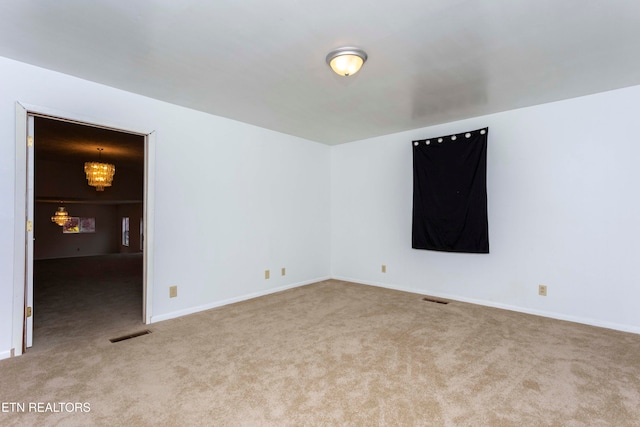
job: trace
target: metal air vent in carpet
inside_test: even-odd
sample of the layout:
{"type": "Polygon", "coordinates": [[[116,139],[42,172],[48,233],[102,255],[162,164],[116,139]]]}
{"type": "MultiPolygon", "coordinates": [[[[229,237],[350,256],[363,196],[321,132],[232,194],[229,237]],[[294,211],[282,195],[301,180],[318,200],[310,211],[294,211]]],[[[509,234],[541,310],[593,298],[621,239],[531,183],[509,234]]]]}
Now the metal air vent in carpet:
{"type": "Polygon", "coordinates": [[[111,339],[110,340],[111,343],[114,343],[122,341],[141,336],[152,333],[148,330],[144,330],[123,336],[111,339]]]}
{"type": "Polygon", "coordinates": [[[426,297],[422,299],[424,301],[441,304],[443,304],[445,305],[449,303],[449,301],[440,300],[428,297],[426,297]]]}

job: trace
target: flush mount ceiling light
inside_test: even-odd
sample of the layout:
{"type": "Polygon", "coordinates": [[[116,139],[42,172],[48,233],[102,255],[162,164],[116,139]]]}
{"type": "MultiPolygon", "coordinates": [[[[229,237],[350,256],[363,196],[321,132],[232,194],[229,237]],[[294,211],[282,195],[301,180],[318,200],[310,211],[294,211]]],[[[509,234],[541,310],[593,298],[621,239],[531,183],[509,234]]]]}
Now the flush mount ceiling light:
{"type": "MultiPolygon", "coordinates": [[[[96,187],[96,191],[104,191],[104,187],[109,187],[112,185],[113,177],[115,173],[115,165],[107,163],[103,163],[99,162],[85,162],[84,169],[89,185],[96,187]]],[[[99,154],[99,161],[103,150],[103,148],[98,148],[99,154]]]]}
{"type": "Polygon", "coordinates": [[[367,59],[367,55],[365,51],[361,49],[353,47],[342,47],[344,48],[339,48],[332,51],[327,55],[326,60],[327,64],[331,67],[334,72],[341,76],[350,76],[358,72],[367,59]]]}

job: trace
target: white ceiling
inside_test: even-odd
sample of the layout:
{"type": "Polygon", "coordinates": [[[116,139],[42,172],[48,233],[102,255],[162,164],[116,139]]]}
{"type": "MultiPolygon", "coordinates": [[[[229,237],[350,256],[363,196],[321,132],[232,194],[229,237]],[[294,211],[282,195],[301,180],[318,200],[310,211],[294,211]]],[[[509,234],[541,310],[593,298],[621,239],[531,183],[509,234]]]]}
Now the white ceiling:
{"type": "Polygon", "coordinates": [[[212,0],[90,0],[1,0],[0,5],[0,55],[147,96],[327,144],[337,144],[460,119],[640,84],[640,1],[636,0],[375,0],[212,0]],[[329,50],[345,45],[364,48],[370,57],[359,74],[344,79],[332,73],[324,59],[329,50]]]}

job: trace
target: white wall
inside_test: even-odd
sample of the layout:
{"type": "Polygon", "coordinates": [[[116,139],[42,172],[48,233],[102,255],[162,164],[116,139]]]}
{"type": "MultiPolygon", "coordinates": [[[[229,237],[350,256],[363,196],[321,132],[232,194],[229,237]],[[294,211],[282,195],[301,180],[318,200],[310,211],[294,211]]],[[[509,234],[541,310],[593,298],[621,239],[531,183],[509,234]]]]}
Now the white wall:
{"type": "Polygon", "coordinates": [[[637,124],[640,107],[640,86],[625,89],[355,142],[333,148],[331,172],[332,210],[332,273],[334,277],[571,320],[640,333],[640,275],[637,270],[640,257],[640,166],[640,131],[637,124]],[[412,171],[412,140],[473,130],[489,125],[488,156],[488,195],[490,254],[456,254],[411,249],[412,171]],[[548,285],[548,297],[537,295],[538,284],[548,285]],[[387,274],[381,273],[381,264],[387,264],[387,274]]]}
{"type": "Polygon", "coordinates": [[[15,101],[68,112],[102,122],[121,124],[126,128],[156,130],[155,167],[155,208],[153,292],[153,320],[158,320],[230,301],[328,277],[330,270],[330,195],[329,191],[330,147],[230,120],[191,110],[6,59],[0,58],[0,180],[0,222],[4,225],[0,230],[0,358],[8,357],[12,348],[14,260],[14,203],[19,198],[15,193],[15,101]],[[178,284],[178,297],[170,300],[168,288],[178,284]],[[264,269],[272,269],[272,279],[264,280],[264,269]],[[280,267],[287,267],[287,276],[279,276],[280,267]]]}

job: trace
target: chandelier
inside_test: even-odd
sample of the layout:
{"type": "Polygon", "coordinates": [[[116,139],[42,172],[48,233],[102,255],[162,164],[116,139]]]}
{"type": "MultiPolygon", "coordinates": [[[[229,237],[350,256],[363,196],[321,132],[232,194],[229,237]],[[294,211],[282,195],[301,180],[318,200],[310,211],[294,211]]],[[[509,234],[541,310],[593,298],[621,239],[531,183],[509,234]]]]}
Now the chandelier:
{"type": "Polygon", "coordinates": [[[64,206],[60,206],[55,213],[51,218],[51,221],[55,223],[60,226],[63,226],[70,218],[70,217],[64,206]]]}
{"type": "MultiPolygon", "coordinates": [[[[115,173],[115,165],[107,163],[103,163],[99,162],[85,162],[84,169],[89,185],[96,187],[96,191],[104,191],[104,187],[109,187],[112,185],[113,177],[115,173]]],[[[103,148],[98,148],[99,154],[99,161],[103,150],[103,148]]]]}

